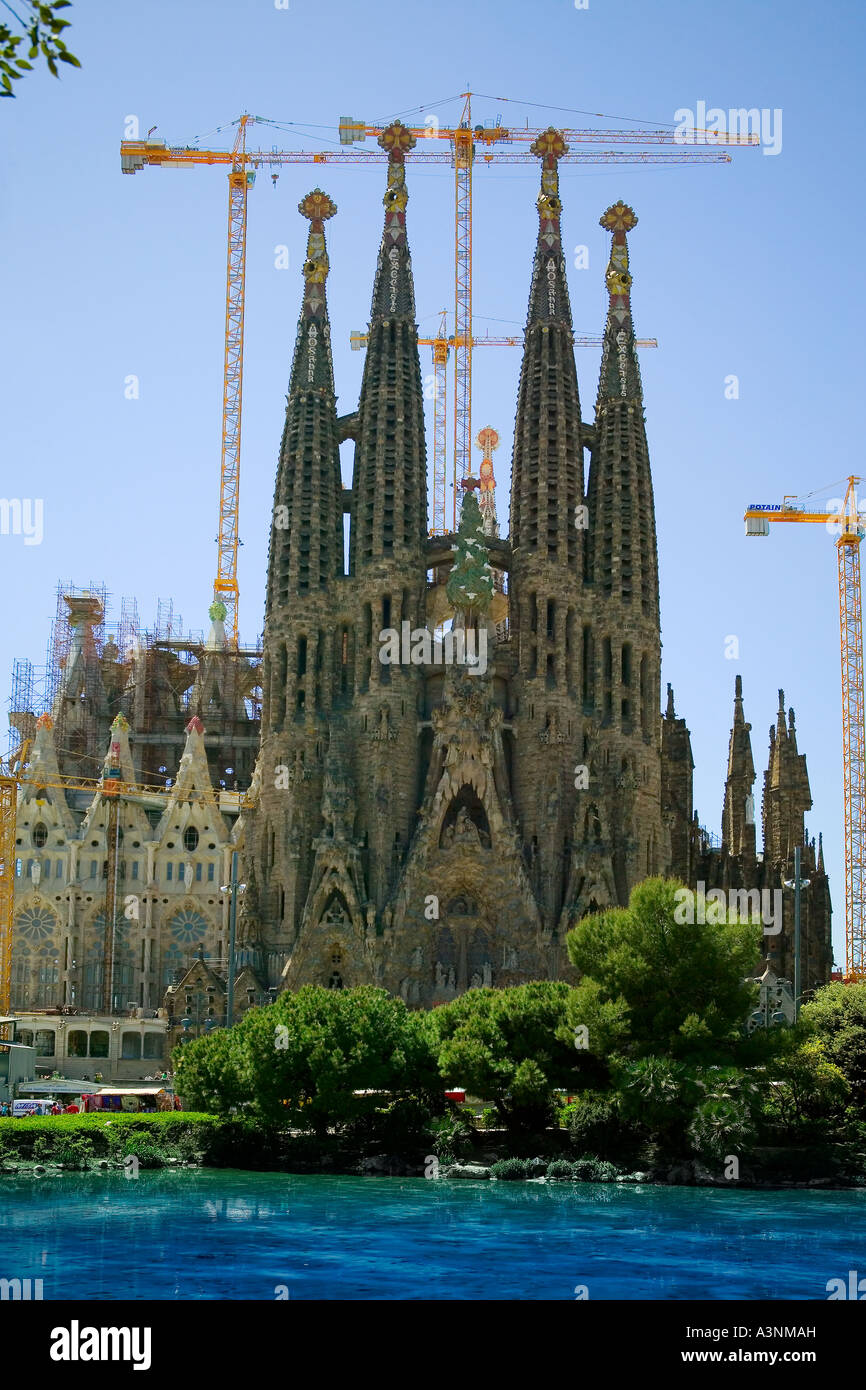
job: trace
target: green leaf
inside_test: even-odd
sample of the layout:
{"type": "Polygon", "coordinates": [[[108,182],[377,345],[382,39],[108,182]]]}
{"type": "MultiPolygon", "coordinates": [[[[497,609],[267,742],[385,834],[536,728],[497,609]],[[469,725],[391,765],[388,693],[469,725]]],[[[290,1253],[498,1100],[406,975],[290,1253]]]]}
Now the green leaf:
{"type": "Polygon", "coordinates": [[[60,60],[70,64],[80,69],[81,64],[77,57],[65,50],[59,53],[60,60]]]}
{"type": "Polygon", "coordinates": [[[53,58],[49,57],[47,60],[47,65],[50,73],[56,77],[58,76],[58,71],[57,66],[53,58]]]}
{"type": "Polygon", "coordinates": [[[24,59],[16,59],[15,62],[17,67],[23,70],[29,71],[33,71],[32,65],[24,59]]]}

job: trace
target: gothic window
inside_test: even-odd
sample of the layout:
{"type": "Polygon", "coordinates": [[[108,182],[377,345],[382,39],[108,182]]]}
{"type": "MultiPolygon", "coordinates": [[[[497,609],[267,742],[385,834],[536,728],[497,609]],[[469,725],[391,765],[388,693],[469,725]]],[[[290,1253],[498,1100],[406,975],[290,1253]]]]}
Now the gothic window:
{"type": "Polygon", "coordinates": [[[36,848],[40,848],[44,847],[48,839],[48,831],[46,826],[41,821],[33,827],[33,843],[36,848]]]}
{"type": "Polygon", "coordinates": [[[88,952],[84,964],[84,976],[82,996],[82,1005],[85,1011],[95,1011],[100,1009],[102,1000],[103,968],[103,943],[95,943],[88,952]]]}
{"type": "Polygon", "coordinates": [[[207,932],[208,924],[204,916],[200,913],[191,909],[183,909],[174,914],[169,923],[172,939],[185,945],[197,944],[204,940],[207,932]]]}
{"type": "Polygon", "coordinates": [[[199,840],[199,832],[195,827],[190,826],[185,829],[183,836],[183,840],[184,848],[189,852],[194,852],[198,846],[199,840]]]}
{"type": "Polygon", "coordinates": [[[116,953],[113,970],[113,991],[112,995],[113,1007],[117,1012],[124,1009],[133,1002],[135,979],[135,964],[132,952],[128,950],[121,950],[116,953]]]}
{"type": "Polygon", "coordinates": [[[341,990],[343,987],[343,980],[341,975],[335,971],[330,975],[327,988],[334,990],[341,990]]]}
{"type": "Polygon", "coordinates": [[[58,1003],[59,971],[59,960],[54,947],[46,946],[40,950],[37,960],[37,985],[34,1003],[37,1008],[51,1007],[58,1003]]]}
{"type": "Polygon", "coordinates": [[[23,909],[16,918],[16,934],[21,936],[27,941],[35,945],[43,943],[54,934],[58,924],[56,916],[47,908],[37,905],[23,909]]]}
{"type": "Polygon", "coordinates": [[[20,942],[16,942],[13,948],[12,973],[12,994],[13,1004],[17,1007],[27,1007],[30,1002],[30,983],[32,963],[29,948],[24,946],[20,942]]]}
{"type": "Polygon", "coordinates": [[[174,943],[163,952],[162,959],[162,985],[163,991],[175,983],[182,973],[185,957],[184,953],[180,946],[174,943]]]}
{"type": "Polygon", "coordinates": [[[626,687],[630,687],[632,682],[632,647],[630,643],[624,643],[622,647],[621,660],[621,675],[622,685],[626,687]]]}

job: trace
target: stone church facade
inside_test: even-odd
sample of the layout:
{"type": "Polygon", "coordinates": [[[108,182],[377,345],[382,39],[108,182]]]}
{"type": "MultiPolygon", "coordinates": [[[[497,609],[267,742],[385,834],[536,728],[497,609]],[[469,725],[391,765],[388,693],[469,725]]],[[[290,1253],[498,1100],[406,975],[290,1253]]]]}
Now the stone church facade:
{"type": "Polygon", "coordinates": [[[71,645],[51,710],[12,712],[29,752],[18,800],[12,1008],[98,1010],[102,999],[109,813],[101,782],[119,772],[122,795],[117,901],[132,905],[116,931],[111,1008],[117,1013],[183,1010],[195,1030],[221,1017],[229,954],[231,856],[241,859],[235,998],[245,1007],[310,982],[332,987],[379,983],[415,1006],[432,1006],[472,987],[570,976],[564,937],[579,915],[618,903],[648,874],[674,874],[693,887],[783,890],[783,930],[765,937],[762,969],[793,978],[793,853],[803,853],[803,982],[807,991],[830,978],[830,895],[821,850],[804,830],[811,801],[806,763],[782,691],[764,776],[758,845],[753,748],[737,677],[719,844],[700,826],[693,806],[691,738],[670,691],[661,711],[658,567],[651,474],[632,312],[628,236],[638,219],[621,201],[600,218],[612,239],[606,278],[609,302],[594,419],[584,419],[576,373],[557,172],[563,137],[551,129],[536,144],[542,183],[514,434],[509,535],[500,538],[482,465],[482,509],[468,488],[458,536],[428,535],[424,407],[407,224],[406,154],[413,136],[396,122],[380,137],[388,157],[384,231],[375,271],[367,352],[358,411],[337,416],[328,314],[326,224],[337,208],[317,189],[299,205],[309,227],[303,294],[277,472],[269,556],[263,653],[232,650],[215,604],[209,635],[198,644],[159,640],[125,651],[94,640],[95,602],[87,592],[69,597],[71,645]],[[353,487],[342,488],[339,446],[354,440],[353,487]],[[399,659],[383,660],[388,632],[401,636],[399,659]],[[425,629],[448,640],[444,650],[415,640],[425,629]],[[350,526],[349,563],[344,567],[344,515],[350,526]],[[71,790],[62,779],[95,779],[71,790]]]}
{"type": "MultiPolygon", "coordinates": [[[[675,712],[672,691],[661,714],[657,546],[643,397],[632,317],[628,235],[638,218],[620,201],[600,218],[612,239],[606,278],[609,302],[594,420],[583,420],[561,233],[558,162],[566,147],[553,129],[536,141],[542,184],[514,435],[509,536],[501,539],[486,510],[482,529],[473,529],[469,488],[460,537],[428,535],[424,410],[407,220],[406,154],[413,136],[397,121],[379,139],[388,156],[384,231],[375,273],[366,361],[357,413],[337,417],[328,314],[326,224],[337,209],[318,189],[299,204],[310,225],[301,308],[277,472],[267,580],[261,745],[242,832],[245,891],[240,934],[249,959],[282,958],[284,986],[381,984],[413,1005],[432,1006],[472,987],[569,976],[564,936],[579,915],[626,902],[633,886],[648,875],[672,873],[708,888],[780,888],[793,874],[793,849],[800,844],[810,888],[803,896],[804,988],[826,981],[831,967],[829,891],[821,853],[806,836],[804,818],[811,805],[806,766],[783,695],[763,784],[763,850],[757,849],[750,736],[737,677],[720,846],[699,827],[692,805],[692,760],[688,728],[675,712]],[[444,626],[486,642],[485,666],[430,658],[429,643],[399,660],[383,660],[384,634],[425,628],[441,636],[444,626]],[[508,576],[499,611],[452,580],[461,553],[481,579],[508,576]],[[342,489],[338,446],[354,440],[353,487],[342,489]],[[349,572],[343,572],[343,516],[349,512],[349,572]]],[[[779,975],[792,974],[792,893],[784,891],[784,930],[765,939],[765,962],[779,975]]]]}

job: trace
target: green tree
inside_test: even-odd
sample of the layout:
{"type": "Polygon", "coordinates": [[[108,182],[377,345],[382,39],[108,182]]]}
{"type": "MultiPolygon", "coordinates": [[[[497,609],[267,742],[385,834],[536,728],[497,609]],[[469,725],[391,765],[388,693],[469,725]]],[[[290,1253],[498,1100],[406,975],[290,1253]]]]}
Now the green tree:
{"type": "Polygon", "coordinates": [[[771,1083],[767,1089],[765,1111],[767,1118],[792,1137],[799,1131],[826,1138],[828,1132],[839,1124],[851,1089],[842,1070],[828,1058],[823,1041],[817,1036],[803,1038],[800,1030],[785,1030],[779,1051],[770,1068],[771,1083]]]}
{"type": "Polygon", "coordinates": [[[743,1021],[754,1004],[758,986],[745,978],[760,959],[761,924],[722,921],[699,923],[677,922],[676,916],[683,887],[677,880],[653,878],[634,888],[627,908],[606,910],[580,920],[566,938],[570,959],[583,978],[593,981],[596,1001],[617,1004],[620,1010],[612,1043],[635,1055],[655,1054],[706,1061],[728,1058],[734,1054],[741,1038],[743,1021]],[[628,1040],[622,1026],[627,1016],[628,1040]]]}
{"type": "Polygon", "coordinates": [[[236,1030],[217,1029],[212,1033],[178,1047],[173,1054],[176,1091],[182,1096],[186,1109],[216,1114],[226,1114],[234,1107],[240,1106],[247,1096],[239,1069],[240,1052],[236,1030]]]}
{"type": "Polygon", "coordinates": [[[834,982],[816,991],[814,998],[801,1010],[801,1021],[804,1028],[820,1038],[826,1058],[840,1069],[850,1086],[852,1105],[861,1120],[866,1120],[866,983],[846,984],[834,982]]]}
{"type": "Polygon", "coordinates": [[[538,981],[508,989],[473,989],[433,1011],[432,1018],[439,1036],[439,1063],[442,1076],[450,1083],[464,1085],[474,1094],[493,1102],[504,1124],[511,1130],[531,1130],[546,1127],[552,1115],[554,1087],[575,1085],[580,1076],[581,1058],[568,1023],[569,986],[563,982],[538,981]]]}
{"type": "Polygon", "coordinates": [[[240,1077],[255,1111],[267,1120],[311,1129],[320,1135],[369,1114],[383,1105],[420,1097],[428,1109],[441,1108],[441,1085],[427,1016],[407,1010],[402,1001],[371,985],[343,991],[307,986],[295,993],[285,992],[270,1006],[249,1010],[233,1031],[238,1037],[240,1077]],[[362,1097],[354,1092],[374,1093],[362,1097]]]}
{"type": "Polygon", "coordinates": [[[71,6],[71,0],[49,0],[49,4],[36,0],[15,0],[14,6],[7,0],[0,0],[3,7],[16,20],[21,32],[16,32],[6,23],[0,23],[0,97],[14,97],[13,82],[21,78],[24,72],[33,71],[31,59],[44,58],[49,71],[55,77],[59,76],[58,61],[80,68],[79,59],[69,51],[60,35],[70,22],[57,16],[57,12],[71,6]],[[18,48],[27,39],[27,58],[22,57],[18,48]]]}

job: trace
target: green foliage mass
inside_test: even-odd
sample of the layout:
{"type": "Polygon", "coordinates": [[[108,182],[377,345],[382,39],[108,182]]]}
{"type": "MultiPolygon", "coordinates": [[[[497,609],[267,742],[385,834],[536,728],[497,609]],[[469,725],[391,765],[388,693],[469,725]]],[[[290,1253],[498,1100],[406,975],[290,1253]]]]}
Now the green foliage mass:
{"type": "Polygon", "coordinates": [[[544,1128],[552,1121],[554,1088],[578,1085],[583,1062],[568,1025],[569,986],[563,982],[538,981],[505,990],[473,989],[433,1011],[432,1018],[439,1040],[438,1056],[442,1077],[451,1084],[465,1085],[471,1093],[492,1101],[507,1129],[523,1131],[544,1128]]]}
{"type": "Polygon", "coordinates": [[[801,1014],[802,1026],[821,1041],[826,1059],[840,1069],[850,1088],[852,1103],[866,1119],[866,983],[848,984],[834,982],[817,991],[813,999],[803,1007],[801,1014]]]}
{"type": "Polygon", "coordinates": [[[307,986],[295,993],[283,992],[271,1006],[248,1010],[240,1024],[182,1047],[175,1053],[176,1086],[189,1104],[206,1104],[223,1114],[240,1105],[267,1124],[280,1124],[323,1134],[332,1126],[345,1127],[382,1107],[384,1092],[390,1105],[414,1097],[422,1098],[431,1112],[442,1107],[442,1089],[428,1016],[407,1010],[402,1001],[371,985],[343,991],[307,986]]]}
{"type": "Polygon", "coordinates": [[[19,23],[23,32],[16,32],[6,23],[0,23],[0,97],[14,98],[16,94],[12,86],[26,72],[33,70],[32,61],[43,57],[50,74],[59,77],[58,61],[80,68],[80,61],[69,51],[60,35],[70,22],[57,16],[57,12],[71,6],[71,0],[48,0],[47,4],[38,0],[16,0],[15,5],[5,4],[5,8],[19,23]],[[20,47],[27,39],[27,58],[22,57],[20,47]]]}
{"type": "Polygon", "coordinates": [[[675,919],[679,882],[655,878],[644,881],[633,890],[627,909],[610,909],[580,920],[566,938],[569,958],[582,977],[571,1011],[572,1022],[588,1021],[592,1049],[592,1020],[601,1029],[601,1052],[612,1044],[635,1055],[663,1054],[672,1058],[728,1059],[742,1035],[742,1022],[752,1007],[758,986],[744,980],[760,958],[761,928],[757,924],[732,922],[678,923],[675,919]],[[606,1004],[611,1012],[600,1013],[606,1004]]]}

